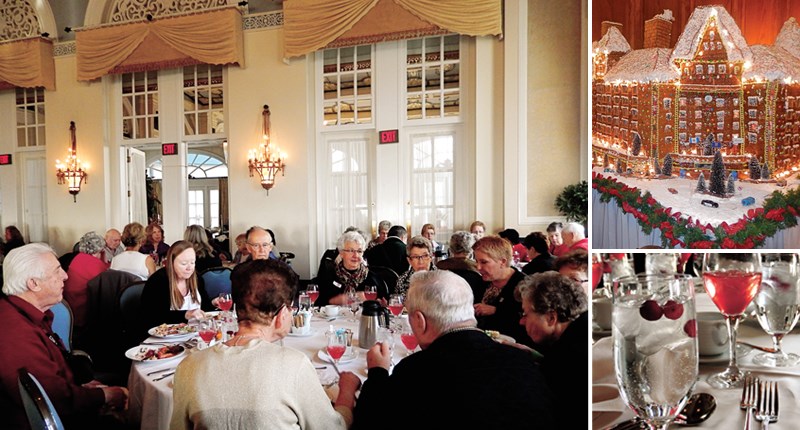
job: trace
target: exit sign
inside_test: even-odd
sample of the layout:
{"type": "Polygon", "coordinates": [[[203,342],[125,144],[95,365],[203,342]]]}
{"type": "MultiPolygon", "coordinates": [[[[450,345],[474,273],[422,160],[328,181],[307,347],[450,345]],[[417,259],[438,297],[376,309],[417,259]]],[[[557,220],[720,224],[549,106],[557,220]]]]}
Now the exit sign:
{"type": "Polygon", "coordinates": [[[162,144],[162,156],[173,155],[177,155],[178,152],[177,143],[165,143],[167,144],[162,144]]]}
{"type": "Polygon", "coordinates": [[[399,134],[397,129],[393,130],[387,130],[379,131],[380,144],[395,143],[399,142],[399,134]]]}
{"type": "Polygon", "coordinates": [[[0,165],[11,165],[12,163],[12,154],[0,154],[0,165]]]}

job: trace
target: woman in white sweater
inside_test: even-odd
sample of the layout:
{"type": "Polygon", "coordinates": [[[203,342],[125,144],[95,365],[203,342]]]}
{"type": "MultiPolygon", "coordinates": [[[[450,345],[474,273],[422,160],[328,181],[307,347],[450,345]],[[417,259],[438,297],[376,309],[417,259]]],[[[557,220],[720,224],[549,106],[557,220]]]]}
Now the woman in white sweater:
{"type": "Polygon", "coordinates": [[[128,272],[140,277],[143,280],[147,280],[150,275],[156,270],[156,263],[150,255],[140,253],[138,249],[143,245],[146,238],[145,227],[139,223],[134,222],[125,226],[121,238],[121,242],[125,247],[125,251],[115,256],[111,262],[110,269],[128,272]]]}
{"type": "Polygon", "coordinates": [[[170,429],[174,430],[195,428],[218,429],[251,428],[292,429],[347,429],[352,422],[355,393],[360,386],[360,379],[348,371],[340,375],[338,397],[333,407],[321,386],[313,365],[303,353],[275,342],[286,336],[291,328],[291,304],[298,277],[286,264],[273,260],[254,260],[238,265],[231,275],[233,299],[238,313],[239,332],[229,341],[187,356],[177,368],[174,383],[173,402],[174,406],[170,429]]]}

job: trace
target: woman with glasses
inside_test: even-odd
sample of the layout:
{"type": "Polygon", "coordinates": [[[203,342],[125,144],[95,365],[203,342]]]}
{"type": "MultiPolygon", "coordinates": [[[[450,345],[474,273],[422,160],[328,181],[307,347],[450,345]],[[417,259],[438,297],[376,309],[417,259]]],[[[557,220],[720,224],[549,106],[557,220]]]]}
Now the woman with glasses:
{"type": "Polygon", "coordinates": [[[483,279],[485,288],[479,303],[474,304],[475,315],[478,320],[478,327],[482,329],[496,331],[514,338],[517,342],[529,345],[533,343],[519,324],[522,313],[522,305],[515,297],[515,290],[520,281],[526,276],[511,266],[513,254],[510,242],[497,236],[486,236],[476,242],[473,246],[473,250],[477,268],[483,279]]]}
{"type": "Polygon", "coordinates": [[[189,354],[175,370],[171,429],[216,428],[260,428],[347,429],[352,422],[355,394],[360,386],[360,379],[351,372],[342,372],[339,376],[337,397],[333,406],[323,389],[311,361],[303,353],[277,343],[288,334],[292,324],[291,305],[294,291],[297,287],[298,277],[286,264],[274,260],[255,260],[240,264],[231,272],[232,294],[238,316],[239,330],[233,338],[210,348],[189,354]]]}
{"type": "Polygon", "coordinates": [[[411,277],[414,273],[422,271],[436,270],[437,268],[434,262],[434,249],[430,240],[422,236],[415,236],[410,239],[407,245],[407,256],[410,266],[398,279],[394,294],[406,295],[409,286],[411,277]]]}
{"type": "Polygon", "coordinates": [[[388,298],[388,292],[385,284],[378,275],[370,271],[363,258],[364,251],[366,247],[366,241],[362,235],[356,231],[347,231],[339,237],[337,244],[338,255],[333,264],[326,267],[321,267],[317,279],[319,294],[314,306],[323,306],[328,304],[347,305],[347,292],[351,290],[358,291],[363,291],[366,286],[375,286],[380,300],[388,298]]]}

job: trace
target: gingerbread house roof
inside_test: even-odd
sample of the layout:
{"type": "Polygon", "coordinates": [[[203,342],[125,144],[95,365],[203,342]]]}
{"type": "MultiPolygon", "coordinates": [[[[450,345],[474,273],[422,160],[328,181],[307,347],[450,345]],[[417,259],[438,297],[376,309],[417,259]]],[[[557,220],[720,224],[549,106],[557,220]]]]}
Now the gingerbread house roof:
{"type": "Polygon", "coordinates": [[[592,47],[594,51],[598,50],[603,51],[607,51],[608,53],[617,52],[627,53],[632,50],[629,44],[618,28],[611,26],[604,36],[598,41],[594,42],[592,47]]]}
{"type": "Polygon", "coordinates": [[[675,47],[670,61],[693,60],[703,37],[707,20],[716,14],[719,29],[718,33],[721,39],[729,61],[752,61],[752,53],[737,24],[724,7],[716,5],[717,6],[700,6],[693,11],[675,47]]]}
{"type": "Polygon", "coordinates": [[[680,77],[680,73],[670,62],[670,57],[671,49],[667,48],[647,48],[632,51],[622,57],[608,72],[604,78],[606,82],[611,82],[619,80],[624,81],[633,81],[646,82],[653,81],[666,82],[676,80],[680,77]]]}
{"type": "Polygon", "coordinates": [[[797,79],[800,78],[800,60],[785,49],[778,46],[754,45],[750,47],[753,55],[753,66],[742,74],[743,79],[761,79],[770,81],[791,78],[797,79]]]}
{"type": "Polygon", "coordinates": [[[800,58],[800,25],[793,16],[786,21],[776,38],[774,46],[783,48],[794,56],[800,58]]]}

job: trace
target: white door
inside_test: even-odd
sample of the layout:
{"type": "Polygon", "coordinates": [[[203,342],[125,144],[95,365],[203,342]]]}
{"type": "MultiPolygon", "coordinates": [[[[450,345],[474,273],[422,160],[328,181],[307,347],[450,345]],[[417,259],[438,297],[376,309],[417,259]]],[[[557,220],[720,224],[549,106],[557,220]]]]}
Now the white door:
{"type": "Polygon", "coordinates": [[[128,222],[138,222],[144,225],[148,225],[148,219],[147,206],[145,152],[132,148],[127,148],[127,162],[126,167],[127,173],[126,177],[127,181],[128,207],[128,222]]]}
{"type": "Polygon", "coordinates": [[[46,180],[49,174],[46,169],[45,151],[19,153],[22,160],[22,187],[23,191],[22,202],[22,226],[21,230],[30,242],[48,242],[47,219],[46,180]]]}

